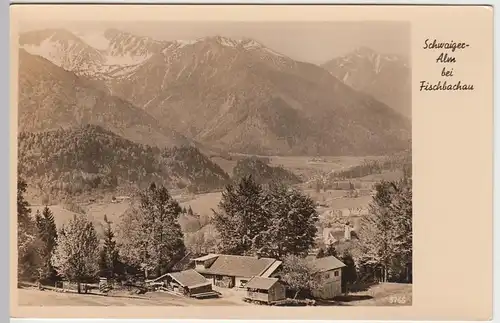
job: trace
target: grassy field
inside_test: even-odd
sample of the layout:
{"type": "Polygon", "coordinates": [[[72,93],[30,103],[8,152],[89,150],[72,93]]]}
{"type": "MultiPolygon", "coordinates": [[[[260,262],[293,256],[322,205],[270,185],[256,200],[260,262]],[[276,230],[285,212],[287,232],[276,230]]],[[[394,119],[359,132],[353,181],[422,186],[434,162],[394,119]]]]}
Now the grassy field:
{"type": "Polygon", "coordinates": [[[241,301],[222,298],[218,298],[201,300],[179,296],[163,292],[151,292],[144,295],[133,295],[123,292],[107,296],[96,294],[80,294],[68,292],[64,293],[47,290],[42,291],[35,289],[23,288],[18,290],[18,303],[22,306],[191,306],[215,306],[242,305],[247,304],[241,301]]]}
{"type": "Polygon", "coordinates": [[[218,204],[222,196],[222,192],[213,192],[209,193],[194,195],[187,199],[179,199],[181,206],[187,207],[190,206],[195,214],[211,216],[213,215],[212,209],[217,209],[218,204]]]}
{"type": "MultiPolygon", "coordinates": [[[[242,301],[243,292],[232,290],[218,289],[222,294],[221,298],[199,300],[170,294],[162,292],[152,292],[141,295],[131,295],[125,292],[117,293],[107,296],[91,294],[62,293],[49,290],[42,291],[35,289],[27,288],[17,289],[18,295],[18,304],[22,306],[226,306],[230,305],[255,306],[242,301]]],[[[411,305],[412,301],[412,284],[406,284],[384,283],[373,286],[367,290],[350,294],[346,296],[339,297],[337,300],[328,302],[319,302],[319,305],[328,306],[346,305],[349,306],[396,306],[411,305]]]]}
{"type": "Polygon", "coordinates": [[[339,297],[338,300],[342,305],[359,306],[408,306],[412,305],[412,284],[386,283],[382,283],[373,286],[366,291],[363,291],[352,293],[344,297],[339,297]]]}
{"type": "MultiPolygon", "coordinates": [[[[94,203],[77,204],[94,224],[98,232],[102,232],[102,226],[105,214],[107,216],[108,220],[115,224],[119,223],[121,215],[129,208],[130,204],[129,202],[113,203],[100,202],[94,203]]],[[[49,205],[48,207],[53,213],[57,228],[59,228],[73,218],[77,213],[71,211],[64,205],[59,204],[57,205],[49,205]]],[[[42,212],[44,206],[31,206],[33,216],[38,211],[42,212]]]]}

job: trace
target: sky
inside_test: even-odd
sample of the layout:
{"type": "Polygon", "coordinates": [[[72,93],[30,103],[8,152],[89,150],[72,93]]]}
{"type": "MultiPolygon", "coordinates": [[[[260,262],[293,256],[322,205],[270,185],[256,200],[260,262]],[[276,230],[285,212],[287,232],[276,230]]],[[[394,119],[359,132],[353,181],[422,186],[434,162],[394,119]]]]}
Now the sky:
{"type": "Polygon", "coordinates": [[[318,64],[322,64],[331,59],[345,54],[362,46],[371,48],[379,53],[403,55],[409,58],[411,50],[410,46],[411,40],[410,26],[408,22],[371,21],[352,22],[241,22],[150,22],[146,21],[130,23],[84,22],[75,23],[61,21],[41,24],[32,21],[23,23],[19,26],[21,31],[51,28],[55,27],[81,31],[90,30],[104,30],[108,28],[113,28],[161,40],[188,40],[217,35],[236,38],[246,37],[255,39],[270,48],[297,60],[318,64]]]}

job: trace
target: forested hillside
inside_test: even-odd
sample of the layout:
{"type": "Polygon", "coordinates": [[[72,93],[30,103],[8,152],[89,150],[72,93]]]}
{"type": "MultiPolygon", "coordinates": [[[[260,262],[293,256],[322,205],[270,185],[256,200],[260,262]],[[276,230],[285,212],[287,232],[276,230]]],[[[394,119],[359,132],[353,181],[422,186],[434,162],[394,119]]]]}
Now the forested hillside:
{"type": "Polygon", "coordinates": [[[301,182],[301,179],[296,175],[290,171],[278,166],[271,166],[265,163],[263,160],[256,157],[250,157],[239,160],[233,170],[233,178],[238,179],[251,175],[256,182],[260,184],[265,184],[273,181],[277,181],[289,184],[296,184],[301,182]]]}
{"type": "Polygon", "coordinates": [[[33,186],[56,195],[64,194],[75,195],[97,189],[114,189],[120,186],[132,184],[139,187],[147,184],[153,181],[172,188],[189,188],[200,190],[220,188],[225,184],[229,177],[223,170],[193,147],[180,147],[169,149],[163,149],[134,143],[96,125],[87,125],[79,127],[38,133],[20,132],[18,142],[19,173],[33,186]]]}

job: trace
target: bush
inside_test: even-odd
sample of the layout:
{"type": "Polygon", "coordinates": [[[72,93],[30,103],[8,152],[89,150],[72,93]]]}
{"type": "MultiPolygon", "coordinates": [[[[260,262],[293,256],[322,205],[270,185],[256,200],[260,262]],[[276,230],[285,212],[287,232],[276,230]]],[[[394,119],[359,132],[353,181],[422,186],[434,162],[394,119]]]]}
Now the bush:
{"type": "Polygon", "coordinates": [[[278,301],[272,304],[272,305],[279,306],[314,306],[316,305],[316,301],[311,299],[291,299],[289,298],[284,300],[278,301]]]}

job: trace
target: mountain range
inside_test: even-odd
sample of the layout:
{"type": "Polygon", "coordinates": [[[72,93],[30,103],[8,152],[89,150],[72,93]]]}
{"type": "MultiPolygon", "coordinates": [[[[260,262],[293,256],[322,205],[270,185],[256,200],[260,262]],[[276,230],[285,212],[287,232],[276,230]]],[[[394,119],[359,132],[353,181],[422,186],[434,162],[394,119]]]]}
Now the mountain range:
{"type": "Polygon", "coordinates": [[[114,132],[138,143],[147,144],[157,143],[161,146],[171,147],[176,146],[189,145],[190,141],[186,137],[166,126],[162,125],[153,117],[127,101],[109,94],[107,87],[97,81],[76,75],[54,64],[42,57],[30,54],[22,48],[19,53],[19,131],[37,132],[88,124],[100,125],[114,132]]]}
{"type": "Polygon", "coordinates": [[[335,58],[323,64],[322,67],[329,71],[333,75],[354,89],[364,92],[371,95],[378,100],[386,104],[406,117],[411,118],[411,69],[407,58],[399,55],[392,55],[380,54],[369,48],[365,47],[361,47],[352,52],[340,57],[335,58]]]}
{"type": "MultiPolygon", "coordinates": [[[[61,29],[50,29],[25,33],[19,36],[20,54],[19,114],[21,131],[40,131],[67,125],[97,123],[130,140],[151,145],[201,145],[211,149],[250,154],[277,155],[377,155],[405,149],[411,136],[411,121],[389,99],[377,98],[369,86],[358,86],[348,77],[341,77],[330,62],[323,67],[294,60],[252,39],[232,39],[219,36],[207,37],[189,41],[161,41],[112,29],[99,33],[87,34],[75,33],[61,29]]],[[[389,95],[400,85],[398,77],[391,81],[391,69],[383,68],[389,95]]]]}

